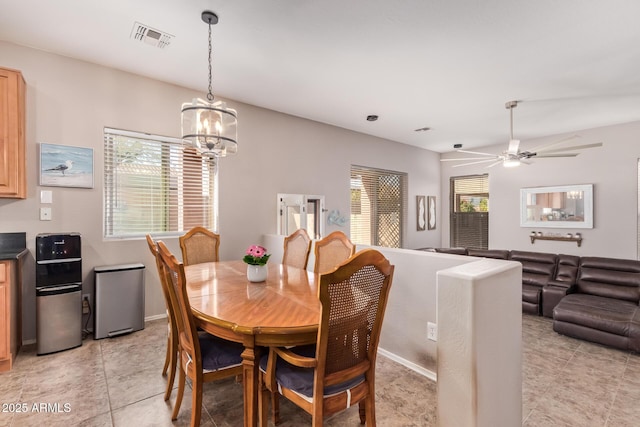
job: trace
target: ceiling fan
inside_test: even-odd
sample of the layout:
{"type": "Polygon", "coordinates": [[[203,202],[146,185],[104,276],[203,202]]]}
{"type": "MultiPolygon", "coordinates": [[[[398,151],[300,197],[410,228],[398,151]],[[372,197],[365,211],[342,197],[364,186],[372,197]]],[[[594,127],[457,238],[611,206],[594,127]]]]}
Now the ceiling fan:
{"type": "Polygon", "coordinates": [[[559,148],[553,148],[560,144],[579,137],[577,134],[570,137],[534,148],[530,150],[520,151],[520,141],[513,138],[513,109],[517,106],[519,101],[510,101],[505,104],[505,108],[510,109],[510,141],[507,149],[500,154],[494,154],[457,149],[457,152],[476,155],[481,157],[442,159],[440,160],[444,162],[466,161],[466,163],[457,164],[451,167],[459,167],[477,164],[490,163],[487,167],[492,167],[502,163],[504,167],[515,167],[521,164],[531,164],[527,160],[534,158],[545,158],[574,157],[580,154],[571,150],[576,150],[599,147],[603,145],[602,143],[596,143],[581,145],[559,148]]]}

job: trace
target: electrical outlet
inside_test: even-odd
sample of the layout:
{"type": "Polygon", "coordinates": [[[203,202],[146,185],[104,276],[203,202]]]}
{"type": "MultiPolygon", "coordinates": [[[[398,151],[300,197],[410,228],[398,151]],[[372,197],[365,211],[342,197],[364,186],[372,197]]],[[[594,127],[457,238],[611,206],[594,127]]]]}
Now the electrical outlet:
{"type": "Polygon", "coordinates": [[[89,310],[90,294],[83,294],[82,297],[82,313],[85,314],[89,314],[89,310]]]}
{"type": "Polygon", "coordinates": [[[43,221],[51,221],[52,219],[52,211],[51,207],[41,207],[40,210],[40,220],[43,221]]]}
{"type": "Polygon", "coordinates": [[[427,329],[427,338],[432,341],[437,341],[437,324],[430,322],[428,322],[427,329]]]}

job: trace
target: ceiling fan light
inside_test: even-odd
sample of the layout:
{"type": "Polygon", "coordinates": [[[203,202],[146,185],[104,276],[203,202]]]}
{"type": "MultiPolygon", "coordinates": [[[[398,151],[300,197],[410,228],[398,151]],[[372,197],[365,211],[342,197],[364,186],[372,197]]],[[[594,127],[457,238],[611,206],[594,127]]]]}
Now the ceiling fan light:
{"type": "Polygon", "coordinates": [[[503,166],[509,168],[516,167],[520,165],[521,163],[519,159],[505,159],[503,163],[503,166]]]}

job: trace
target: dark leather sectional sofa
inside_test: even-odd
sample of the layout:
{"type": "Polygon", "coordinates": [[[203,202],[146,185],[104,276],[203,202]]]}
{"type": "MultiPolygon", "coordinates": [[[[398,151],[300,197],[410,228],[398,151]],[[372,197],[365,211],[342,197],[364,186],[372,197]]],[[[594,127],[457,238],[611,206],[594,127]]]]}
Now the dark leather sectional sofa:
{"type": "Polygon", "coordinates": [[[561,334],[625,350],[640,352],[640,261],[598,257],[581,257],[569,255],[536,252],[455,248],[432,248],[427,250],[444,253],[518,261],[523,265],[522,282],[522,308],[524,312],[553,318],[553,330],[561,334]]]}

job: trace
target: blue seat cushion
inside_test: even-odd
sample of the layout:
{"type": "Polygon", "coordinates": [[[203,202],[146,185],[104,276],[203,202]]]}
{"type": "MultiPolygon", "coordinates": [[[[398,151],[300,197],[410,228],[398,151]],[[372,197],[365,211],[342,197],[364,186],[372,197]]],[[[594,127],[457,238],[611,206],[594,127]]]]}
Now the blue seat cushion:
{"type": "MultiPolygon", "coordinates": [[[[276,364],[276,380],[282,386],[306,397],[310,400],[313,396],[314,368],[303,368],[292,365],[278,356],[276,364]]],[[[326,387],[323,395],[328,396],[339,393],[354,387],[365,380],[365,376],[361,375],[357,377],[342,383],[326,387]]],[[[294,347],[289,350],[299,355],[307,357],[315,357],[316,353],[316,345],[307,345],[294,347]]],[[[260,369],[265,373],[268,359],[268,354],[262,357],[260,361],[260,369]]]]}
{"type": "Polygon", "coordinates": [[[198,335],[200,346],[203,365],[203,369],[207,371],[214,371],[225,368],[242,364],[241,354],[244,349],[243,344],[230,341],[215,337],[205,332],[199,332],[198,335]]]}

